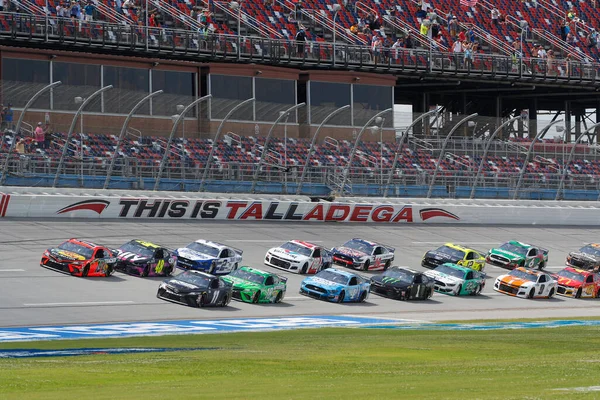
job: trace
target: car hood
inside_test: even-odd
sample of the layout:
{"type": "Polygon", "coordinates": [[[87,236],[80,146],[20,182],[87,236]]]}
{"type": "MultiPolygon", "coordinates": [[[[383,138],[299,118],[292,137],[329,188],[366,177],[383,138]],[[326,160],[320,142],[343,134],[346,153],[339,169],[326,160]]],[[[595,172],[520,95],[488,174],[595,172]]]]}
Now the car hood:
{"type": "Polygon", "coordinates": [[[170,290],[172,290],[178,293],[187,293],[201,291],[207,289],[207,286],[203,287],[183,281],[176,279],[171,279],[164,282],[170,290]]]}
{"type": "Polygon", "coordinates": [[[77,253],[65,250],[54,248],[49,250],[50,254],[56,259],[60,260],[77,261],[81,261],[86,260],[86,257],[77,253]]]}
{"type": "Polygon", "coordinates": [[[580,252],[571,252],[570,254],[569,252],[569,257],[584,261],[585,262],[596,263],[600,263],[600,257],[591,254],[580,252]]]}
{"type": "Polygon", "coordinates": [[[371,281],[385,286],[396,288],[404,289],[411,285],[413,284],[405,281],[399,280],[395,278],[390,277],[386,276],[378,275],[373,277],[372,276],[371,281]]]}
{"type": "Polygon", "coordinates": [[[212,260],[216,259],[216,257],[187,248],[180,248],[176,250],[176,255],[179,256],[183,257],[190,260],[197,261],[203,261],[212,260]]]}
{"type": "Polygon", "coordinates": [[[269,254],[270,253],[280,258],[288,260],[299,261],[305,260],[309,258],[310,257],[294,252],[290,250],[279,248],[273,248],[269,250],[269,254]]]}
{"type": "Polygon", "coordinates": [[[339,247],[332,249],[332,253],[337,253],[350,257],[357,259],[363,258],[368,256],[368,254],[364,253],[364,252],[346,247],[339,247]]]}
{"type": "Polygon", "coordinates": [[[500,255],[505,257],[511,260],[520,260],[525,258],[524,256],[508,251],[501,249],[493,249],[489,252],[492,254],[500,255]]]}
{"type": "Polygon", "coordinates": [[[501,282],[515,286],[523,286],[527,287],[532,286],[536,283],[533,282],[525,279],[516,278],[512,276],[508,275],[503,275],[497,278],[501,282]]]}
{"type": "Polygon", "coordinates": [[[231,283],[232,284],[234,289],[259,289],[263,286],[259,284],[251,281],[232,276],[224,276],[222,279],[231,283]]]}
{"type": "Polygon", "coordinates": [[[337,290],[341,289],[346,286],[344,285],[318,277],[308,277],[303,280],[303,284],[310,284],[316,286],[321,287],[328,290],[337,290]]]}
{"type": "Polygon", "coordinates": [[[459,278],[440,272],[434,270],[432,271],[426,271],[425,274],[426,275],[444,283],[449,284],[455,285],[456,284],[462,284],[464,281],[464,279],[459,278]]]}
{"type": "Polygon", "coordinates": [[[117,251],[118,253],[116,257],[118,260],[123,261],[135,263],[143,263],[148,261],[152,258],[151,257],[141,256],[143,255],[136,254],[129,252],[125,252],[118,250],[117,251]]]}

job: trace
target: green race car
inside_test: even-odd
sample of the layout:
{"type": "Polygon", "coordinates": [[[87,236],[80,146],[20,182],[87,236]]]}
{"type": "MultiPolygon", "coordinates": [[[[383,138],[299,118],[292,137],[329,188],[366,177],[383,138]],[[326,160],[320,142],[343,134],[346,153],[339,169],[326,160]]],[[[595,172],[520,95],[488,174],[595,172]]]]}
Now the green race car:
{"type": "Polygon", "coordinates": [[[234,271],[230,274],[222,277],[223,280],[232,284],[233,288],[232,298],[250,303],[278,303],[282,301],[286,291],[286,286],[287,278],[271,273],[245,266],[234,271]]]}
{"type": "Polygon", "coordinates": [[[503,244],[499,247],[490,249],[486,257],[486,262],[493,265],[509,269],[513,269],[519,267],[523,267],[532,269],[537,268],[541,270],[548,264],[548,250],[541,247],[512,240],[503,244]]]}
{"type": "Polygon", "coordinates": [[[479,295],[485,286],[485,274],[466,267],[451,263],[444,263],[433,270],[424,272],[424,274],[435,280],[434,288],[437,292],[456,296],[465,295],[469,295],[474,296],[479,295]]]}

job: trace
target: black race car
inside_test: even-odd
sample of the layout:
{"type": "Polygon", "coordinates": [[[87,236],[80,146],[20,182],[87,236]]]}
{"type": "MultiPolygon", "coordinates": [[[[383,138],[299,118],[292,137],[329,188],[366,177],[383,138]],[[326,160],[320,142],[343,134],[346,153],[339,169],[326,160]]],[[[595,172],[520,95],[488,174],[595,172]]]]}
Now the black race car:
{"type": "Polygon", "coordinates": [[[158,288],[157,297],[161,299],[193,307],[218,306],[224,307],[228,305],[232,297],[232,285],[218,277],[202,272],[194,270],[190,270],[162,282],[158,288]]]}
{"type": "Polygon", "coordinates": [[[115,268],[117,271],[144,277],[151,276],[169,276],[175,268],[177,258],[171,251],[161,246],[150,242],[139,240],[132,240],[126,243],[116,250],[117,254],[117,262],[115,268]]]}
{"type": "Polygon", "coordinates": [[[385,271],[383,274],[376,275],[371,277],[371,292],[382,296],[400,300],[406,300],[415,299],[422,300],[429,299],[433,294],[435,281],[422,273],[414,270],[394,266],[385,271]]]}
{"type": "Polygon", "coordinates": [[[600,267],[600,244],[595,243],[591,243],[584,246],[577,251],[570,252],[566,259],[566,265],[576,268],[593,271],[599,271],[600,267]]]}

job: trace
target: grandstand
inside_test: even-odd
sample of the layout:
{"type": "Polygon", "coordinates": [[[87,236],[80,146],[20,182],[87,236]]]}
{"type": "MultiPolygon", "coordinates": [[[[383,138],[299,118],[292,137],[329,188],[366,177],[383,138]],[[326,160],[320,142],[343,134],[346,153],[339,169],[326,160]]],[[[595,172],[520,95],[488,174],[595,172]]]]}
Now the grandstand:
{"type": "Polygon", "coordinates": [[[8,12],[0,13],[2,101],[14,103],[15,119],[25,114],[23,124],[3,124],[0,163],[3,184],[236,191],[287,193],[365,195],[569,199],[599,199],[597,142],[598,50],[594,41],[598,11],[587,2],[534,1],[492,3],[482,0],[474,7],[414,0],[341,2],[271,0],[231,2],[149,1],[127,6],[108,0],[95,3],[90,20],[61,18],[63,5],[55,0],[12,2],[8,12]],[[429,116],[410,127],[394,124],[391,110],[394,104],[412,104],[413,120],[429,111],[429,116]],[[53,131],[48,147],[35,144],[34,131],[37,120],[48,121],[53,131]],[[542,109],[565,121],[555,136],[541,129],[547,124],[536,117],[542,109]],[[470,58],[452,50],[459,34],[475,54],[470,58]],[[420,34],[421,25],[437,24],[439,35],[420,34]],[[136,106],[138,114],[130,126],[122,120],[136,106]],[[559,28],[565,21],[571,35],[563,41],[559,28]],[[495,6],[502,17],[497,24],[490,17],[495,6]],[[323,123],[323,129],[311,151],[311,140],[323,123]],[[30,105],[25,104],[41,89],[44,93],[30,105]],[[306,41],[297,42],[299,30],[306,32],[306,41]],[[189,104],[191,112],[181,117],[180,112],[189,104]],[[351,108],[330,118],[343,105],[351,108]],[[540,56],[539,46],[552,56],[540,56]],[[47,87],[58,80],[63,86],[47,87]],[[78,56],[85,51],[86,62],[78,56]]]}

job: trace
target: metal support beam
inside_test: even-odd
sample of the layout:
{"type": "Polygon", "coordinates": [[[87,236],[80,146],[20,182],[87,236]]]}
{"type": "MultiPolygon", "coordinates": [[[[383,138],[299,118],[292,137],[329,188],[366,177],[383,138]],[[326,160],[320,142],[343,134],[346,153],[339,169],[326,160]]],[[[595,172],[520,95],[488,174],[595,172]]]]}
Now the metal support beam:
{"type": "Polygon", "coordinates": [[[490,147],[497,134],[506,126],[512,123],[521,117],[519,116],[510,119],[501,124],[492,134],[488,140],[485,147],[484,152],[478,167],[477,173],[475,177],[470,196],[470,200],[474,198],[477,184],[482,170],[485,163],[487,159],[487,155],[490,147]]]}
{"type": "Polygon", "coordinates": [[[129,122],[135,113],[144,103],[157,95],[163,93],[163,90],[158,90],[146,96],[137,103],[135,105],[129,113],[126,118],[122,126],[118,140],[115,149],[111,158],[111,162],[108,169],[106,179],[104,184],[103,189],[108,189],[110,182],[116,159],[127,130],[129,122]]]}
{"type": "Polygon", "coordinates": [[[260,159],[253,176],[253,180],[251,188],[251,193],[254,193],[257,181],[261,166],[263,162],[267,152],[270,139],[275,127],[279,124],[280,121],[287,117],[289,113],[293,111],[306,105],[306,103],[300,103],[289,108],[280,114],[280,116],[276,119],[274,123],[270,129],[266,138],[262,153],[260,159]]]}
{"type": "Polygon", "coordinates": [[[564,139],[565,143],[569,143],[571,140],[571,108],[570,101],[566,100],[564,102],[565,117],[564,122],[565,120],[565,131],[564,135],[565,135],[564,139]]]}
{"type": "Polygon", "coordinates": [[[563,121],[564,120],[554,120],[549,124],[541,131],[536,135],[534,139],[531,143],[528,150],[523,166],[520,171],[518,181],[513,196],[513,200],[516,200],[518,197],[519,190],[521,186],[525,171],[535,144],[537,142],[543,138],[544,136],[552,126],[563,121]]]}
{"type": "Polygon", "coordinates": [[[431,196],[434,184],[437,177],[438,171],[444,155],[447,144],[450,138],[453,134],[462,124],[475,117],[479,114],[475,113],[464,118],[457,123],[451,130],[446,137],[443,143],[439,158],[437,162],[431,182],[427,194],[427,198],[430,198],[431,196]]]}
{"type": "Polygon", "coordinates": [[[341,188],[343,192],[347,179],[348,174],[351,166],[356,149],[364,132],[368,126],[372,123],[379,117],[389,112],[393,111],[393,108],[389,108],[382,111],[373,116],[367,123],[363,126],[358,134],[353,147],[349,156],[349,159],[347,164],[343,171],[343,175],[341,188]]]}
{"type": "Polygon", "coordinates": [[[560,182],[557,191],[556,195],[555,200],[562,200],[564,196],[563,192],[563,188],[569,166],[572,160],[576,147],[584,137],[586,137],[587,133],[595,129],[600,126],[600,123],[596,123],[589,128],[581,135],[579,137],[572,146],[569,156],[566,162],[563,166],[563,170],[560,182]]]}
{"type": "Polygon", "coordinates": [[[185,114],[191,109],[198,104],[212,97],[212,95],[208,95],[204,96],[197,99],[185,107],[174,122],[173,127],[170,133],[166,146],[165,150],[162,157],[154,187],[154,191],[158,190],[163,171],[169,155],[173,138],[178,127],[180,122],[185,118],[185,114]]]}
{"type": "Polygon", "coordinates": [[[384,191],[383,197],[387,197],[390,185],[393,178],[394,170],[396,164],[403,146],[403,144],[408,137],[410,130],[412,129],[419,123],[424,119],[434,114],[435,114],[437,119],[438,114],[445,108],[439,107],[438,109],[432,110],[428,112],[423,114],[413,121],[409,127],[405,131],[400,139],[395,152],[393,161],[388,177],[384,191]]]}
{"type": "MultiPolygon", "coordinates": [[[[114,87],[111,84],[100,89],[93,93],[82,102],[79,108],[75,114],[69,129],[67,135],[57,170],[53,184],[54,189],[57,186],[61,170],[68,151],[69,142],[70,142],[72,134],[74,130],[78,119],[86,106],[99,95],[104,92],[114,87]]],[[[83,159],[81,161],[83,164],[83,159]]]]}
{"type": "Polygon", "coordinates": [[[237,105],[231,109],[222,121],[219,126],[217,130],[211,146],[211,149],[206,162],[199,188],[200,192],[204,190],[204,187],[206,179],[207,178],[210,166],[217,143],[224,125],[235,112],[247,104],[255,101],[255,98],[253,97],[242,102],[237,105]]]}
{"type": "Polygon", "coordinates": [[[11,144],[9,148],[8,153],[6,157],[2,171],[0,171],[1,176],[0,179],[0,186],[4,185],[8,174],[8,166],[11,155],[15,148],[16,144],[16,138],[20,131],[21,127],[25,114],[31,106],[41,95],[55,87],[61,85],[62,81],[58,81],[46,86],[33,95],[28,101],[19,116],[11,144]]]}
{"type": "Polygon", "coordinates": [[[319,133],[322,127],[332,118],[336,115],[345,110],[350,108],[350,105],[346,105],[335,110],[325,117],[313,135],[309,149],[299,182],[296,193],[297,195],[301,194],[302,187],[309,165],[312,154],[319,133]]]}

